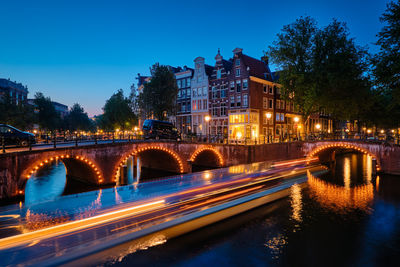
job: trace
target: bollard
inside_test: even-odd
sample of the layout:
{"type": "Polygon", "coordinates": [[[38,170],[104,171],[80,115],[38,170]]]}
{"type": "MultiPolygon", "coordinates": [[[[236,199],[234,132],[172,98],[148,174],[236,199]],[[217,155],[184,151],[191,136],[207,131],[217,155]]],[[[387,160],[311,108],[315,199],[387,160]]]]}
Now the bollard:
{"type": "Polygon", "coordinates": [[[78,137],[76,133],[75,135],[75,145],[77,148],[78,144],[78,137]]]}
{"type": "Polygon", "coordinates": [[[5,148],[5,139],[3,135],[2,138],[2,152],[5,153],[6,153],[5,148]]]}
{"type": "Polygon", "coordinates": [[[32,151],[32,143],[30,138],[28,142],[29,147],[29,151],[32,151]]]}
{"type": "Polygon", "coordinates": [[[53,148],[56,148],[56,134],[54,134],[53,141],[53,148]]]}
{"type": "Polygon", "coordinates": [[[97,139],[97,135],[94,136],[95,145],[97,145],[98,144],[97,139]]]}
{"type": "Polygon", "coordinates": [[[115,143],[115,136],[113,132],[112,139],[112,143],[115,143]]]}

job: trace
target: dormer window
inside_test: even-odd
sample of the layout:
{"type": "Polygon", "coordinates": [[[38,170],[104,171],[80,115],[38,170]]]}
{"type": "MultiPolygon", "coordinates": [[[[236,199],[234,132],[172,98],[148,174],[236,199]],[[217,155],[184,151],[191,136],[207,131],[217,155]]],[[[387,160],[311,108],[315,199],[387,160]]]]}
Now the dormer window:
{"type": "Polygon", "coordinates": [[[236,59],[236,66],[240,66],[240,59],[236,59]]]}

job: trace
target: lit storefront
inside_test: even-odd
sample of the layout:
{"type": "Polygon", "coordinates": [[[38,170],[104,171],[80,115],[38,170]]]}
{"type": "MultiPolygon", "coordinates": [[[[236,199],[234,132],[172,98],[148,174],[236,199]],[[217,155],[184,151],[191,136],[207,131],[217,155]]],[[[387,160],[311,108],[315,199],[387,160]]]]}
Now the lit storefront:
{"type": "Polygon", "coordinates": [[[247,110],[243,112],[237,111],[229,111],[229,140],[236,140],[253,139],[259,137],[259,112],[257,111],[247,110]]]}

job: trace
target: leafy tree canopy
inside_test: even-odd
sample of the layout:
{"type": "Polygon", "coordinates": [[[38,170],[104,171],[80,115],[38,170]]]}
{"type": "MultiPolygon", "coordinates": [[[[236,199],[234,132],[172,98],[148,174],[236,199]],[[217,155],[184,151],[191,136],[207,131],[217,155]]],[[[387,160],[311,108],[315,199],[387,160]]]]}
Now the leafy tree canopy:
{"type": "Polygon", "coordinates": [[[367,70],[367,50],[356,45],[353,39],[349,38],[348,30],[345,24],[334,19],[329,25],[323,28],[318,28],[315,20],[310,17],[301,17],[291,24],[284,26],[281,33],[277,34],[277,40],[268,49],[267,54],[277,66],[281,69],[279,81],[283,88],[282,93],[285,99],[292,99],[307,119],[311,114],[323,110],[339,119],[356,119],[360,116],[359,111],[365,108],[361,106],[366,103],[359,101],[369,95],[370,86],[365,74],[367,70]]]}
{"type": "Polygon", "coordinates": [[[69,130],[72,131],[82,131],[80,130],[86,131],[93,130],[93,124],[91,120],[89,118],[87,113],[86,113],[81,105],[77,103],[75,103],[71,108],[69,113],[65,118],[66,125],[69,130]]]}
{"type": "Polygon", "coordinates": [[[124,97],[123,90],[121,89],[115,93],[107,100],[105,105],[103,108],[103,114],[99,118],[99,125],[102,129],[107,130],[111,130],[122,129],[120,130],[131,129],[137,122],[137,117],[132,109],[131,101],[128,98],[124,97]]]}
{"type": "Polygon", "coordinates": [[[139,94],[138,99],[138,104],[141,111],[145,117],[149,117],[153,116],[160,120],[165,120],[167,114],[174,114],[176,106],[176,99],[178,90],[176,82],[174,75],[167,66],[161,65],[157,63],[151,67],[152,78],[150,82],[145,85],[143,91],[139,94]]]}
{"type": "Polygon", "coordinates": [[[56,111],[54,106],[50,98],[49,97],[45,97],[41,92],[37,92],[35,95],[34,103],[35,105],[35,109],[38,111],[37,116],[37,121],[39,125],[42,129],[49,130],[55,130],[59,128],[61,124],[61,119],[60,114],[56,111]]]}

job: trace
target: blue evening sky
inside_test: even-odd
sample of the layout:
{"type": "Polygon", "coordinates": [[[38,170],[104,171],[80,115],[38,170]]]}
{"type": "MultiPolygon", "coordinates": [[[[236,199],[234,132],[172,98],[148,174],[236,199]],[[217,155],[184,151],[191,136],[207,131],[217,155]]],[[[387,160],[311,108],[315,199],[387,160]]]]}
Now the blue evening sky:
{"type": "Polygon", "coordinates": [[[122,88],[128,95],[130,85],[135,82],[137,73],[145,75],[149,73],[149,67],[156,62],[177,66],[193,66],[193,59],[199,56],[205,57],[207,64],[213,65],[216,52],[219,47],[224,58],[230,58],[235,47],[242,47],[249,56],[260,57],[262,53],[272,42],[282,26],[290,23],[300,16],[309,15],[317,19],[321,26],[328,24],[332,18],[347,22],[351,34],[359,45],[369,45],[371,53],[378,50],[373,44],[376,40],[376,33],[383,27],[378,18],[384,11],[389,0],[274,0],[220,1],[216,0],[186,1],[165,0],[157,1],[149,0],[145,1],[99,0],[93,1],[55,0],[0,0],[0,78],[9,78],[27,85],[29,89],[29,97],[33,98],[35,92],[40,91],[54,100],[70,106],[78,101],[91,116],[101,113],[104,103],[117,89],[122,88]]]}

